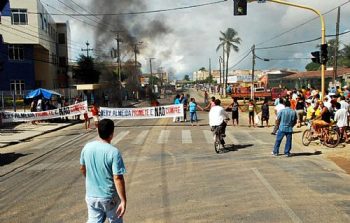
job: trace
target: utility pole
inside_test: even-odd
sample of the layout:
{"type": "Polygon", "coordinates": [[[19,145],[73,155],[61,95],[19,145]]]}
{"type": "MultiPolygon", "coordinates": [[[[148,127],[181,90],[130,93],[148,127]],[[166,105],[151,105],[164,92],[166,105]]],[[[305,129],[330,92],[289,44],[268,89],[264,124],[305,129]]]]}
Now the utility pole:
{"type": "Polygon", "coordinates": [[[93,49],[88,47],[90,46],[88,45],[90,45],[88,41],[85,43],[87,47],[85,48],[87,49],[81,49],[81,51],[86,51],[87,55],[88,58],[89,56],[89,51],[93,51],[93,49]]]}
{"type": "MultiPolygon", "coordinates": [[[[209,80],[212,81],[212,77],[211,66],[211,58],[209,58],[209,80]]],[[[212,83],[210,81],[210,87],[212,83]]]]}
{"type": "Polygon", "coordinates": [[[156,58],[149,58],[150,68],[150,72],[151,84],[151,88],[153,94],[154,88],[153,78],[152,69],[152,60],[156,58]]]}
{"type": "Polygon", "coordinates": [[[135,60],[135,74],[137,70],[137,55],[139,51],[138,50],[137,46],[142,44],[143,42],[140,41],[140,42],[134,44],[134,48],[135,60]]]}
{"type": "Polygon", "coordinates": [[[226,84],[225,79],[225,48],[224,50],[225,46],[224,44],[223,47],[223,55],[222,59],[223,63],[222,70],[223,68],[223,78],[222,76],[223,80],[223,86],[220,88],[223,89],[224,96],[226,99],[226,95],[225,82],[226,84]]]}
{"type": "Polygon", "coordinates": [[[333,83],[335,87],[335,83],[337,76],[337,64],[338,56],[339,40],[339,33],[340,17],[340,7],[338,7],[337,21],[336,24],[336,35],[335,48],[334,59],[333,76],[333,83]]]}
{"type": "Polygon", "coordinates": [[[251,89],[251,98],[253,101],[254,97],[254,79],[255,65],[255,61],[256,57],[255,52],[255,44],[254,44],[251,49],[252,51],[252,73],[251,78],[252,76],[251,89]]]}
{"type": "Polygon", "coordinates": [[[119,85],[120,101],[121,107],[122,105],[122,100],[123,102],[122,95],[122,90],[121,73],[121,65],[120,48],[120,42],[122,42],[122,38],[121,40],[119,33],[117,33],[117,39],[116,37],[117,43],[117,54],[118,70],[119,85]]]}
{"type": "Polygon", "coordinates": [[[219,70],[220,74],[219,89],[219,93],[221,97],[222,93],[221,95],[221,90],[222,86],[221,88],[222,80],[222,75],[221,64],[223,61],[222,62],[222,58],[220,55],[219,60],[219,70]]]}

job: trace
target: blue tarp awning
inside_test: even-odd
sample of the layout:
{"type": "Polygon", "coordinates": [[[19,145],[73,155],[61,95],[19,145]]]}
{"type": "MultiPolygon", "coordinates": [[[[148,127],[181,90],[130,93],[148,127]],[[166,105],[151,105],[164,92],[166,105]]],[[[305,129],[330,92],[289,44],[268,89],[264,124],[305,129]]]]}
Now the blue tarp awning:
{"type": "Polygon", "coordinates": [[[41,88],[39,88],[37,89],[32,91],[26,95],[26,98],[29,99],[42,96],[43,97],[47,99],[51,99],[52,95],[55,95],[60,96],[62,95],[54,91],[41,88]]]}

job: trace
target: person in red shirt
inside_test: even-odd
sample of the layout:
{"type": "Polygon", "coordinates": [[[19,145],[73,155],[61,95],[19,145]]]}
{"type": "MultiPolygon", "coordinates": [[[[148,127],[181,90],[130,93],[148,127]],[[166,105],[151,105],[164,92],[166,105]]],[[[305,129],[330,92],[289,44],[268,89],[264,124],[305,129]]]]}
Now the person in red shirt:
{"type": "Polygon", "coordinates": [[[99,109],[95,103],[93,103],[91,110],[91,111],[93,118],[96,129],[98,128],[99,118],[99,109]]]}

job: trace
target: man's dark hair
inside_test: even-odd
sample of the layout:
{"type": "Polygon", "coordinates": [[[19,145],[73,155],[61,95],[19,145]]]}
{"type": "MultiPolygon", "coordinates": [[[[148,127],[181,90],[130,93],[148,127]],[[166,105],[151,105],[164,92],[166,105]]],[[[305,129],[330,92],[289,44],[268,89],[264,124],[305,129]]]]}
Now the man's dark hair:
{"type": "Polygon", "coordinates": [[[112,120],[108,119],[103,119],[99,122],[98,127],[98,132],[101,139],[108,139],[114,131],[114,122],[112,120]]]}
{"type": "Polygon", "coordinates": [[[291,106],[291,102],[288,100],[286,100],[285,103],[285,107],[290,107],[291,106]]]}
{"type": "Polygon", "coordinates": [[[340,99],[341,100],[345,100],[345,96],[341,96],[340,99]]]}
{"type": "Polygon", "coordinates": [[[216,104],[214,105],[220,105],[221,103],[222,102],[218,99],[216,99],[214,103],[216,104]]]}
{"type": "Polygon", "coordinates": [[[213,95],[211,98],[212,101],[215,101],[215,97],[213,95]]]}
{"type": "Polygon", "coordinates": [[[283,98],[284,97],[280,97],[279,99],[279,103],[282,104],[286,103],[285,102],[283,98]]]}
{"type": "Polygon", "coordinates": [[[341,108],[341,104],[337,102],[335,105],[335,106],[337,110],[341,108]]]}

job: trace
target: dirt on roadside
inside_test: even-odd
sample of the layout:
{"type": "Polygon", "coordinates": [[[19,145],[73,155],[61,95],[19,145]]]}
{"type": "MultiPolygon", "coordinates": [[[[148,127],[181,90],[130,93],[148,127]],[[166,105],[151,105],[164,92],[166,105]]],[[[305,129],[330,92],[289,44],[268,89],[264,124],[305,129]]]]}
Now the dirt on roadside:
{"type": "Polygon", "coordinates": [[[329,152],[327,152],[326,157],[332,161],[341,168],[347,173],[350,174],[350,150],[348,147],[348,145],[344,145],[346,146],[342,148],[339,148],[339,146],[333,150],[329,152]]]}

